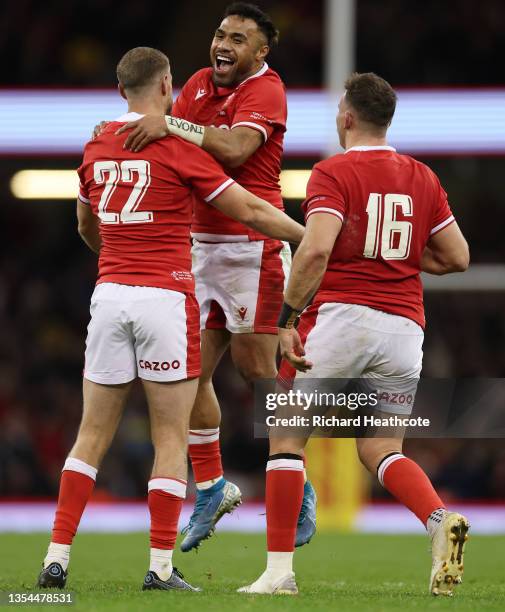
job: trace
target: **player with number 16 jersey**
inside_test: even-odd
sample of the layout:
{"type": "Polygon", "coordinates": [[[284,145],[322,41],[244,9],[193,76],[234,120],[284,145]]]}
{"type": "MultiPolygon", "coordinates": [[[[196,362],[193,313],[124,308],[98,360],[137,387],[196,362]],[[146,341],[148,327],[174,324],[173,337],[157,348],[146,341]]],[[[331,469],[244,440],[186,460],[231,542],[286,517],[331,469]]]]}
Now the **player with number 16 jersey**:
{"type": "MultiPolygon", "coordinates": [[[[412,511],[425,526],[432,541],[431,593],[451,595],[454,586],[462,581],[464,545],[469,527],[466,517],[447,509],[422,468],[403,454],[404,420],[400,415],[411,415],[422,365],[425,326],[420,271],[439,275],[466,270],[469,262],[468,246],[458,227],[438,178],[428,167],[410,157],[398,154],[387,142],[387,130],[393,118],[397,96],[388,82],[373,73],[354,74],[346,80],[336,120],[339,140],[345,151],[315,165],[303,205],[307,229],[295,256],[278,325],[283,362],[279,374],[280,381],[305,394],[333,396],[348,389],[351,378],[353,391],[360,391],[368,405],[355,413],[362,427],[356,428],[356,446],[361,462],[395,498],[412,511]],[[379,423],[393,426],[364,428],[363,418],[373,413],[379,423]]],[[[292,564],[297,524],[295,518],[303,496],[303,449],[312,430],[280,435],[270,428],[270,454],[267,466],[266,503],[268,558],[266,571],[253,583],[239,590],[244,593],[298,593],[292,564]]],[[[332,407],[329,398],[325,410],[332,407]]]]}
{"type": "Polygon", "coordinates": [[[391,146],[357,146],[348,149],[344,155],[336,155],[315,165],[307,189],[307,198],[303,206],[306,219],[320,212],[333,214],[343,222],[342,230],[330,256],[327,269],[315,298],[315,302],[342,302],[348,304],[360,304],[392,314],[407,317],[423,328],[425,324],[421,281],[419,275],[421,257],[429,238],[455,221],[447,201],[447,196],[435,174],[424,164],[408,156],[399,154],[391,146]],[[400,289],[402,300],[397,298],[400,289]]]}

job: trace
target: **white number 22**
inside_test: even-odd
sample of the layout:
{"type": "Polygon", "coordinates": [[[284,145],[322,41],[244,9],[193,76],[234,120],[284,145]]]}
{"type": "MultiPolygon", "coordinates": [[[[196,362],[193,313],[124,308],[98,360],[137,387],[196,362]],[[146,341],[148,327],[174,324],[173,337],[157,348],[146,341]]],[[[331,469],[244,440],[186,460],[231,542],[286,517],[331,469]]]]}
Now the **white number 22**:
{"type": "Polygon", "coordinates": [[[105,183],[98,207],[98,215],[102,223],[107,224],[132,223],[148,223],[153,221],[153,213],[148,211],[136,211],[150,184],[150,165],[148,161],[142,160],[125,160],[119,164],[114,161],[99,161],[94,163],[94,179],[97,184],[105,183]],[[132,183],[134,173],[138,174],[138,179],[131,191],[129,196],[120,213],[107,211],[107,207],[119,182],[132,183]]]}
{"type": "Polygon", "coordinates": [[[412,222],[396,220],[397,210],[399,207],[403,215],[408,217],[413,215],[413,205],[411,196],[403,194],[385,194],[384,199],[380,193],[370,193],[367,205],[368,223],[365,244],[363,253],[364,257],[376,259],[379,254],[385,260],[403,260],[408,258],[410,250],[412,234],[412,222]],[[382,233],[380,230],[382,217],[382,233]],[[397,247],[392,246],[396,241],[397,247]]]}

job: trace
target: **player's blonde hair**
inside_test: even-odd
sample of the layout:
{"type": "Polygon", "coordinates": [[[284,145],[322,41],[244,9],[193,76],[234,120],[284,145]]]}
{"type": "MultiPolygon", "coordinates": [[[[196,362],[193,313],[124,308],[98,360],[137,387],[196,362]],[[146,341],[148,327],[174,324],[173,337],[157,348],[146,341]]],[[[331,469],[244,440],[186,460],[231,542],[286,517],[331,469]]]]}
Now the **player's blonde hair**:
{"type": "Polygon", "coordinates": [[[124,89],[135,93],[147,86],[152,84],[154,80],[169,69],[169,60],[167,56],[159,50],[148,47],[136,47],[125,53],[117,65],[116,72],[119,84],[123,86],[124,89]]]}

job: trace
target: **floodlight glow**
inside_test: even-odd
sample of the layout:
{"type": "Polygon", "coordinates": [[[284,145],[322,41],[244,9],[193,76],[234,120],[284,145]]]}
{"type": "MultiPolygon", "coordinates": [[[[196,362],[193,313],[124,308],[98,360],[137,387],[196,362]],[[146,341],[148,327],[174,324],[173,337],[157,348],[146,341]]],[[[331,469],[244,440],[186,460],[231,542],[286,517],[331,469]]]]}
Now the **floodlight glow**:
{"type": "MultiPolygon", "coordinates": [[[[20,171],[13,175],[10,183],[11,191],[17,199],[53,200],[69,199],[73,200],[77,199],[79,180],[75,170],[52,170],[30,169],[20,171]]],[[[287,199],[303,199],[305,195],[306,184],[310,175],[311,170],[286,170],[281,173],[280,181],[283,197],[287,199]]]]}
{"type": "Polygon", "coordinates": [[[285,170],[281,172],[280,181],[283,198],[290,199],[304,199],[306,194],[306,187],[312,170],[285,170]]]}
{"type": "Polygon", "coordinates": [[[14,196],[20,199],[77,199],[79,181],[77,173],[72,170],[35,170],[23,170],[16,173],[11,179],[10,186],[12,192],[14,196]]]}

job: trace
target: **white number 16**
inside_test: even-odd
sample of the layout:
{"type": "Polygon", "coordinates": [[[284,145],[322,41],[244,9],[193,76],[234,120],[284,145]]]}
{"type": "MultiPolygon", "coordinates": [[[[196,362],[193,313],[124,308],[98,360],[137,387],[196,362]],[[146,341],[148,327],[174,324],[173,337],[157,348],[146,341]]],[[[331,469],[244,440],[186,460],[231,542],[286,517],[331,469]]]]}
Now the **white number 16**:
{"type": "Polygon", "coordinates": [[[370,193],[367,205],[368,223],[365,244],[363,253],[364,257],[375,259],[380,255],[384,260],[403,260],[408,258],[410,251],[412,232],[412,222],[396,220],[397,211],[399,207],[404,216],[413,216],[413,210],[412,198],[404,194],[385,194],[383,202],[382,194],[376,193],[370,193]],[[380,232],[382,218],[382,231],[380,232]],[[396,242],[398,246],[392,246],[396,242]]]}

